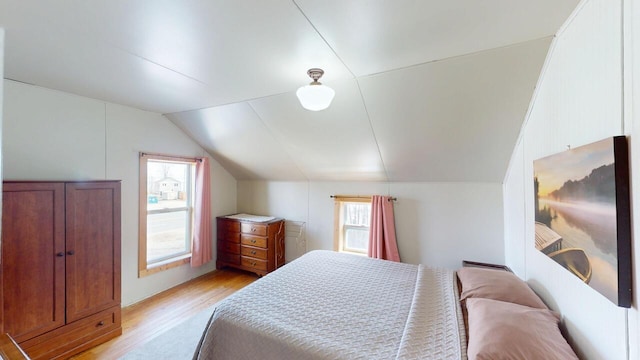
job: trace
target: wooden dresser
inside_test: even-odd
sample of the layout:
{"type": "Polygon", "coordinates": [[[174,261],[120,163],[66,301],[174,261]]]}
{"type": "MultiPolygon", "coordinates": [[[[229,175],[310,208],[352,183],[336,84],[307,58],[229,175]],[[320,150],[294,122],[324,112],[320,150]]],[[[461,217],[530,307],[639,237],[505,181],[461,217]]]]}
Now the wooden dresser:
{"type": "Polygon", "coordinates": [[[217,217],[217,261],[216,265],[218,269],[227,266],[253,272],[261,276],[273,271],[285,263],[285,246],[284,242],[285,228],[284,220],[279,218],[266,222],[254,222],[222,217],[217,217]]]}
{"type": "Polygon", "coordinates": [[[0,332],[10,334],[31,359],[64,359],[121,334],[121,251],[121,195],[120,181],[53,182],[20,182],[10,181],[3,184],[2,219],[2,247],[0,313],[0,332]]]}

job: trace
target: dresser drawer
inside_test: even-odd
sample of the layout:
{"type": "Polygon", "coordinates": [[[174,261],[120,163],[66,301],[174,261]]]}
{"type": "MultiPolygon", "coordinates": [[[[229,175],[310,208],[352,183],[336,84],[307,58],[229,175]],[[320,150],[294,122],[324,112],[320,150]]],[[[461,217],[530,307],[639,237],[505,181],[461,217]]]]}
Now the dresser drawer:
{"type": "Polygon", "coordinates": [[[233,221],[218,221],[217,226],[217,238],[222,239],[232,241],[235,237],[237,240],[233,242],[239,242],[240,223],[233,221]]]}
{"type": "Polygon", "coordinates": [[[218,226],[218,232],[240,232],[240,223],[234,220],[219,220],[217,224],[218,226]]]}
{"type": "Polygon", "coordinates": [[[242,223],[241,226],[241,231],[242,233],[255,235],[262,236],[266,236],[267,234],[267,225],[262,224],[248,223],[242,223]]]}
{"type": "Polygon", "coordinates": [[[218,252],[217,257],[218,261],[219,261],[231,264],[236,264],[236,265],[240,264],[240,255],[238,254],[234,254],[223,252],[218,252]]]}
{"type": "Polygon", "coordinates": [[[221,252],[225,252],[235,254],[240,254],[240,245],[239,243],[225,242],[218,242],[218,251],[221,252]]]}
{"type": "Polygon", "coordinates": [[[242,234],[241,237],[241,244],[244,245],[252,246],[256,247],[267,248],[267,238],[264,237],[248,235],[242,234]]]}
{"type": "Polygon", "coordinates": [[[266,249],[247,246],[242,246],[241,249],[241,255],[261,259],[267,260],[268,258],[267,257],[268,253],[266,249]]]}
{"type": "MultiPolygon", "coordinates": [[[[51,359],[65,353],[71,352],[77,347],[83,346],[87,348],[91,346],[84,345],[88,343],[93,339],[103,336],[108,337],[114,337],[121,334],[122,330],[120,326],[121,322],[120,314],[121,310],[119,306],[99,313],[71,323],[52,331],[26,341],[20,344],[28,355],[33,359],[51,359]]],[[[66,358],[69,356],[62,356],[66,358]]]]}
{"type": "Polygon", "coordinates": [[[257,270],[261,270],[266,271],[267,269],[267,261],[265,260],[261,260],[249,257],[242,256],[241,258],[241,262],[242,266],[253,268],[257,270]]]}
{"type": "Polygon", "coordinates": [[[218,240],[221,241],[236,243],[240,243],[240,233],[238,232],[232,232],[228,233],[218,234],[218,240]]]}

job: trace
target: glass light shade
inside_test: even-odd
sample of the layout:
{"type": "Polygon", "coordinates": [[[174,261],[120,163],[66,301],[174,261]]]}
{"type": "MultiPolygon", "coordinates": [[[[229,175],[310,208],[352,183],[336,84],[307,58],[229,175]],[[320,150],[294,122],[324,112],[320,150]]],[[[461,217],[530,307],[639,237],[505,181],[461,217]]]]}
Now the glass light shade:
{"type": "Polygon", "coordinates": [[[323,110],[329,107],[335,95],[335,91],[329,87],[318,83],[311,83],[310,85],[302,86],[297,90],[296,94],[302,106],[307,110],[316,111],[323,110]]]}

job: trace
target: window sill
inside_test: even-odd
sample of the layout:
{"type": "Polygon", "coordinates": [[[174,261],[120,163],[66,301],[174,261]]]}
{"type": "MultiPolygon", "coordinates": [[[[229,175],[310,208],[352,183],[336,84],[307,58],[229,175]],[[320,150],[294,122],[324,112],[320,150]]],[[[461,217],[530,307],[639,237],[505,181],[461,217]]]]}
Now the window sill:
{"type": "Polygon", "coordinates": [[[357,252],[346,250],[342,249],[344,250],[339,250],[339,252],[346,253],[350,254],[357,255],[365,257],[368,257],[368,254],[366,253],[361,252],[357,252]]]}
{"type": "Polygon", "coordinates": [[[177,257],[161,262],[149,265],[148,264],[146,269],[139,269],[139,278],[145,277],[153,274],[173,268],[184,265],[190,263],[191,258],[191,254],[187,254],[177,257]]]}

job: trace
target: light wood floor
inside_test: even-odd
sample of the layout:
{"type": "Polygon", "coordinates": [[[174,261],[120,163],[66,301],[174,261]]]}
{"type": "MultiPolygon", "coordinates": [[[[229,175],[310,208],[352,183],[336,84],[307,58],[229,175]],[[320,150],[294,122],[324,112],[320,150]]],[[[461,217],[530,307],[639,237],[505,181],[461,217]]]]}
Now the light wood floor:
{"type": "Polygon", "coordinates": [[[202,276],[153,296],[138,303],[122,309],[122,320],[123,334],[115,339],[86,351],[73,357],[74,360],[99,359],[106,359],[111,360],[119,358],[129,351],[142,345],[156,336],[189,318],[256,280],[256,275],[230,269],[223,269],[202,276]]]}

